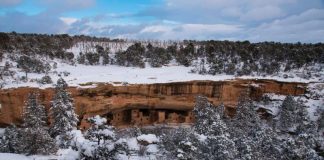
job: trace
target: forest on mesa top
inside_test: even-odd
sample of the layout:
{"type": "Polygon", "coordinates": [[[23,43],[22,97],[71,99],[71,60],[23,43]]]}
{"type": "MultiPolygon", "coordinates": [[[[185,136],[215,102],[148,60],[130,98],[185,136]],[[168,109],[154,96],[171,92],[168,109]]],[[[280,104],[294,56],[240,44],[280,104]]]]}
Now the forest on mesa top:
{"type": "MultiPolygon", "coordinates": [[[[302,69],[304,71],[298,76],[306,79],[312,77],[320,77],[320,71],[322,70],[324,61],[324,43],[311,44],[299,43],[287,43],[269,42],[251,43],[248,41],[217,41],[213,40],[205,41],[186,40],[182,41],[158,41],[150,40],[144,41],[102,38],[86,36],[82,35],[70,36],[66,34],[57,35],[37,34],[21,34],[13,32],[9,33],[0,33],[0,61],[7,53],[9,58],[13,62],[17,62],[17,68],[21,68],[27,73],[46,73],[48,68],[54,67],[48,65],[45,60],[39,57],[48,57],[45,59],[60,59],[71,64],[100,65],[115,65],[137,67],[145,67],[146,62],[152,67],[159,67],[170,64],[172,62],[185,66],[196,66],[191,72],[202,74],[209,74],[213,75],[220,74],[235,75],[239,76],[246,75],[261,76],[278,74],[280,72],[287,73],[302,69]],[[81,45],[92,46],[96,50],[86,49],[77,55],[67,50],[77,45],[81,45]],[[113,48],[106,44],[115,44],[113,48]]],[[[282,76],[286,79],[289,75],[286,74],[282,76]]]]}

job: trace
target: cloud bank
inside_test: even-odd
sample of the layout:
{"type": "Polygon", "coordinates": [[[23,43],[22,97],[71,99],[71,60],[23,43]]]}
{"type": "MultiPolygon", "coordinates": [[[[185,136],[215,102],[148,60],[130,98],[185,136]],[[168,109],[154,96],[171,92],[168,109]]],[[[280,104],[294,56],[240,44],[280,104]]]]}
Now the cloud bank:
{"type": "Polygon", "coordinates": [[[106,36],[114,38],[149,39],[159,39],[163,40],[174,39],[178,40],[187,39],[207,40],[211,39],[228,40],[249,40],[253,42],[266,41],[295,42],[324,42],[324,9],[322,0],[314,0],[310,1],[298,0],[274,0],[270,1],[256,0],[163,0],[162,3],[146,5],[138,11],[131,12],[122,9],[116,13],[109,10],[109,6],[113,1],[77,0],[72,1],[54,0],[34,0],[36,5],[42,8],[42,12],[32,15],[27,12],[21,12],[14,9],[15,7],[23,6],[24,0],[0,0],[0,8],[6,8],[6,10],[0,14],[0,31],[9,32],[14,31],[19,32],[42,33],[58,33],[81,34],[100,36],[106,36]],[[107,5],[107,11],[103,12],[95,12],[100,5],[107,5]],[[80,14],[92,11],[90,16],[74,16],[70,13],[80,14]]]}

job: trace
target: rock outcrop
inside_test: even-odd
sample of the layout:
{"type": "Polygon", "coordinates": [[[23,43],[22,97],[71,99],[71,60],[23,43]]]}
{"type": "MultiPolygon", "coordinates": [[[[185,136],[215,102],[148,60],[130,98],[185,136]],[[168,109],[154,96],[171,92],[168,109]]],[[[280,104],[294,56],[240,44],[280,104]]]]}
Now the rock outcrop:
{"type": "MultiPolygon", "coordinates": [[[[237,79],[229,81],[199,81],[179,82],[152,84],[139,84],[118,86],[114,86],[110,84],[99,84],[94,88],[82,88],[70,87],[69,89],[75,102],[76,112],[79,116],[81,122],[80,127],[87,127],[86,118],[96,115],[100,115],[108,118],[109,122],[116,126],[137,124],[138,125],[143,125],[155,123],[189,123],[194,121],[192,111],[195,101],[196,95],[205,95],[213,104],[217,105],[223,103],[226,107],[228,113],[231,114],[235,109],[238,99],[243,92],[248,94],[252,99],[257,100],[261,98],[264,93],[273,93],[287,95],[297,95],[305,93],[307,84],[303,83],[297,83],[281,82],[270,80],[247,80],[237,79]]],[[[30,88],[16,88],[10,89],[0,90],[0,124],[3,126],[13,123],[19,125],[22,121],[21,115],[23,106],[29,92],[32,91],[38,91],[40,95],[40,101],[44,103],[48,112],[54,89],[50,88],[44,89],[30,88]]]]}

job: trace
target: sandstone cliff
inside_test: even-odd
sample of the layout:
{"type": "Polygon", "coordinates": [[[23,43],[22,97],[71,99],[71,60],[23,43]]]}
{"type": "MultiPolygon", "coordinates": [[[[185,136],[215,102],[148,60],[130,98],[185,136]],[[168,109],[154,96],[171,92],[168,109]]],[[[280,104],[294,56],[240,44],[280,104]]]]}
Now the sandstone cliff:
{"type": "MultiPolygon", "coordinates": [[[[252,99],[257,100],[265,93],[274,93],[286,95],[296,95],[303,94],[306,90],[306,84],[302,83],[295,83],[281,82],[270,80],[244,80],[238,79],[230,81],[197,81],[151,84],[143,84],[120,86],[114,86],[110,84],[99,84],[94,88],[77,88],[73,87],[69,88],[75,102],[76,112],[80,117],[81,127],[87,127],[86,118],[97,114],[107,117],[110,122],[115,125],[126,125],[135,124],[142,125],[156,123],[163,123],[167,122],[171,123],[188,122],[195,121],[191,112],[194,106],[195,96],[200,94],[207,96],[210,101],[216,105],[222,103],[226,106],[229,113],[233,112],[238,99],[242,92],[247,92],[252,99]]],[[[48,111],[54,91],[52,88],[45,89],[29,88],[16,88],[12,89],[0,90],[0,102],[1,106],[0,115],[0,124],[3,126],[11,123],[20,124],[22,111],[26,97],[30,91],[38,91],[40,95],[40,101],[42,101],[48,111]]]]}

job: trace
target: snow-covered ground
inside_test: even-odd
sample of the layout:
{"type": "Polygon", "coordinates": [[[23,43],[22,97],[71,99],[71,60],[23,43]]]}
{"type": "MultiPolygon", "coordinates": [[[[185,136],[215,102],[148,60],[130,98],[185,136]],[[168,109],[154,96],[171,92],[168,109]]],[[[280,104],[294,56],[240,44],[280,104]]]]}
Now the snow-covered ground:
{"type": "MultiPolygon", "coordinates": [[[[207,80],[218,81],[231,80],[236,78],[247,79],[269,79],[287,82],[319,82],[320,80],[315,78],[307,80],[298,77],[285,79],[281,77],[273,76],[260,77],[246,76],[236,77],[232,75],[202,75],[195,73],[189,73],[194,67],[186,67],[177,65],[173,65],[165,66],[158,68],[149,67],[149,65],[145,68],[132,67],[128,67],[113,65],[109,65],[105,66],[99,65],[95,66],[76,64],[78,65],[72,65],[64,63],[58,63],[56,69],[49,73],[54,83],[59,78],[59,74],[64,72],[70,74],[67,76],[63,76],[64,78],[70,86],[80,86],[80,84],[84,84],[90,82],[96,82],[111,83],[115,85],[120,85],[121,83],[138,84],[166,83],[173,82],[178,82],[196,80],[207,80]],[[120,83],[113,83],[118,82],[120,83]]],[[[43,88],[52,87],[52,84],[44,85],[37,83],[36,79],[41,79],[45,74],[28,73],[28,82],[24,82],[17,80],[11,79],[7,79],[3,88],[32,87],[38,87],[43,88]]],[[[16,67],[15,71],[18,73],[14,76],[18,79],[26,74],[16,67]]],[[[84,86],[87,87],[92,87],[90,86],[84,86]]]]}
{"type": "MultiPolygon", "coordinates": [[[[316,121],[319,117],[319,110],[324,110],[324,83],[312,83],[308,85],[307,90],[308,93],[305,95],[296,96],[293,98],[297,101],[301,101],[303,105],[307,108],[308,114],[310,118],[312,121],[316,121]]],[[[265,108],[271,111],[273,115],[277,115],[279,111],[283,101],[286,97],[285,95],[280,95],[272,93],[268,93],[264,95],[267,96],[270,100],[270,101],[266,103],[262,102],[256,102],[257,107],[265,108]]]]}
{"type": "Polygon", "coordinates": [[[59,160],[73,160],[78,159],[79,155],[79,153],[78,152],[71,149],[60,149],[57,153],[57,155],[35,155],[27,156],[22,154],[6,153],[0,153],[0,160],[48,160],[52,159],[59,160]]]}
{"type": "MultiPolygon", "coordinates": [[[[318,72],[319,77],[314,76],[309,79],[300,78],[297,74],[302,74],[306,69],[301,68],[298,70],[289,73],[279,73],[275,76],[243,76],[237,77],[233,75],[227,75],[223,74],[215,75],[203,75],[196,73],[191,73],[191,71],[197,69],[193,66],[187,67],[179,65],[173,60],[169,65],[158,68],[153,68],[147,63],[145,64],[145,68],[133,67],[127,67],[115,65],[94,65],[70,64],[66,61],[57,59],[51,60],[46,57],[37,57],[40,59],[49,63],[53,67],[55,62],[57,64],[57,68],[52,68],[49,74],[54,83],[59,78],[59,74],[63,75],[63,72],[70,74],[67,76],[63,76],[70,86],[94,87],[90,85],[86,86],[80,85],[90,82],[97,82],[110,83],[114,85],[119,85],[127,83],[132,84],[145,84],[160,83],[179,82],[197,80],[205,80],[218,81],[231,80],[236,78],[247,79],[268,79],[286,82],[303,82],[307,83],[312,82],[323,82],[324,78],[324,70],[318,72]],[[282,78],[284,74],[288,74],[288,78],[282,78]]],[[[0,61],[0,66],[5,66],[6,61],[10,62],[12,65],[11,69],[17,73],[12,77],[7,77],[4,82],[3,88],[32,87],[38,87],[43,88],[52,87],[54,84],[42,85],[36,82],[46,74],[28,73],[28,81],[23,83],[20,79],[26,74],[22,70],[17,68],[17,63],[10,60],[9,55],[4,55],[3,61],[0,61]]],[[[65,50],[68,52],[73,52],[75,62],[80,52],[86,52],[88,51],[95,52],[96,48],[94,47],[98,44],[106,48],[110,48],[110,57],[113,58],[115,53],[120,50],[125,50],[133,43],[131,42],[120,43],[110,42],[82,42],[75,44],[72,48],[65,50]]],[[[166,44],[163,43],[154,45],[166,47],[166,44]]]]}

